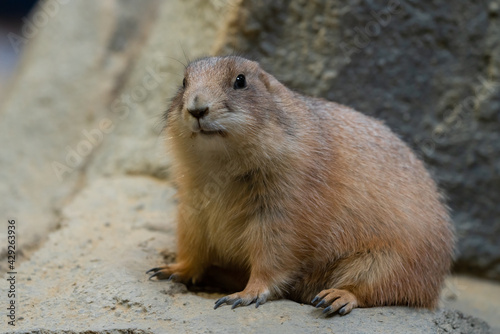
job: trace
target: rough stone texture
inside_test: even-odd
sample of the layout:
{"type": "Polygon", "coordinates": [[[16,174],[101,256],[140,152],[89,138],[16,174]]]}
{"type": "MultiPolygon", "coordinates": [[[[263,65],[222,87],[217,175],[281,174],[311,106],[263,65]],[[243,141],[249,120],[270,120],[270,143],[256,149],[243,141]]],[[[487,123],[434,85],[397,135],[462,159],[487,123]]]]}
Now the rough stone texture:
{"type": "Polygon", "coordinates": [[[307,1],[279,1],[247,0],[236,9],[216,49],[216,53],[229,53],[235,50],[258,60],[265,68],[290,87],[302,92],[340,102],[383,120],[422,156],[448,197],[459,238],[456,269],[500,280],[500,172],[500,2],[496,0],[469,2],[376,0],[372,1],[357,0],[348,2],[319,0],[307,1]]]}
{"type": "Polygon", "coordinates": [[[467,276],[452,276],[447,279],[441,297],[440,307],[457,310],[467,314],[485,319],[491,327],[493,333],[500,333],[500,319],[497,315],[500,308],[500,284],[483,279],[474,278],[467,276]]]}
{"type": "Polygon", "coordinates": [[[484,324],[481,320],[470,317],[460,313],[462,312],[445,310],[438,315],[434,320],[434,323],[439,327],[437,333],[479,333],[488,330],[484,326],[484,324]]]}
{"type": "MultiPolygon", "coordinates": [[[[260,307],[243,307],[232,310],[227,306],[213,311],[214,301],[222,295],[216,293],[188,292],[183,284],[147,279],[146,270],[164,262],[160,252],[166,248],[165,255],[175,250],[175,222],[174,218],[175,206],[172,197],[176,192],[167,182],[147,177],[136,176],[95,180],[82,190],[62,212],[62,228],[51,234],[47,243],[26,262],[20,265],[17,286],[19,292],[17,316],[22,317],[17,323],[14,333],[29,333],[41,330],[51,333],[131,333],[291,333],[332,332],[343,333],[435,333],[439,331],[453,333],[489,333],[488,324],[473,317],[466,317],[454,311],[433,312],[400,307],[356,309],[349,316],[324,318],[319,309],[285,300],[271,301],[260,307]]],[[[0,295],[7,295],[3,284],[0,295]]]]}

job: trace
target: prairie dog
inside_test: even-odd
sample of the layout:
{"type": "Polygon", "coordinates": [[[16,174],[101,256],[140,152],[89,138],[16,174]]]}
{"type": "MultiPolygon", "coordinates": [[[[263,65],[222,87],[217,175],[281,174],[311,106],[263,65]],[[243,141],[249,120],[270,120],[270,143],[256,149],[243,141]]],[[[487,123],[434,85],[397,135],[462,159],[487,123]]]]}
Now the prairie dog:
{"type": "Polygon", "coordinates": [[[202,58],[186,66],[184,81],[167,112],[167,133],[175,164],[174,169],[179,201],[177,263],[149,270],[158,279],[173,278],[180,282],[199,281],[208,267],[214,265],[242,272],[246,285],[243,290],[215,301],[215,308],[227,303],[235,307],[255,303],[257,307],[269,299],[286,298],[324,308],[324,313],[348,314],[353,308],[386,305],[404,305],[429,308],[436,306],[443,281],[451,266],[454,240],[450,218],[435,184],[421,162],[403,142],[379,121],[336,103],[305,96],[290,90],[261,68],[258,63],[236,56],[202,58]]]}

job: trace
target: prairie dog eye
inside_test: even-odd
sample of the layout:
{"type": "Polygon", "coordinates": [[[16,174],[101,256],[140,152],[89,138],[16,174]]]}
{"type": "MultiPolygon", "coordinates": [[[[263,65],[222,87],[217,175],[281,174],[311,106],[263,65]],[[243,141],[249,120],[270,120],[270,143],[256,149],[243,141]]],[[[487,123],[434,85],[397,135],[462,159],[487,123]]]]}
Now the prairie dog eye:
{"type": "Polygon", "coordinates": [[[235,82],[234,83],[234,89],[242,89],[246,87],[247,85],[245,76],[243,74],[239,74],[236,78],[235,82]]]}
{"type": "Polygon", "coordinates": [[[186,78],[184,78],[182,84],[183,84],[183,88],[187,87],[186,86],[186,78]]]}

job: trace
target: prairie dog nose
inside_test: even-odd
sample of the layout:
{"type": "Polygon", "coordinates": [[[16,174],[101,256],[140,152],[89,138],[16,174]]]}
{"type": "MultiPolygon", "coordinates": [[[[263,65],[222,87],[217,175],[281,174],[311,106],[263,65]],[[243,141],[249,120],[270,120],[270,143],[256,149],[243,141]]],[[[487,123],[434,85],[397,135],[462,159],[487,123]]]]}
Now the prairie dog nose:
{"type": "Polygon", "coordinates": [[[201,118],[208,113],[209,109],[208,103],[207,99],[202,96],[198,95],[194,95],[196,96],[188,103],[187,109],[190,114],[194,117],[198,119],[201,118]]]}

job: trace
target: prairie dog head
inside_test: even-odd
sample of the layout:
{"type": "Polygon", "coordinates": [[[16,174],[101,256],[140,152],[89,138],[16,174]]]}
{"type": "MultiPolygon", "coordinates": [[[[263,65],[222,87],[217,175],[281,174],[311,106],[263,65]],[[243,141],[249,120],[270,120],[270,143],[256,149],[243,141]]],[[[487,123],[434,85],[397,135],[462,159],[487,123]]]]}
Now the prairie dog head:
{"type": "Polygon", "coordinates": [[[217,151],[225,154],[241,149],[241,145],[260,146],[266,141],[276,141],[282,131],[286,116],[279,98],[277,98],[279,92],[287,92],[286,88],[270,75],[261,69],[258,63],[236,56],[204,58],[190,63],[186,68],[183,82],[172,102],[167,114],[167,129],[169,136],[175,143],[196,151],[213,153],[217,151]]]}

